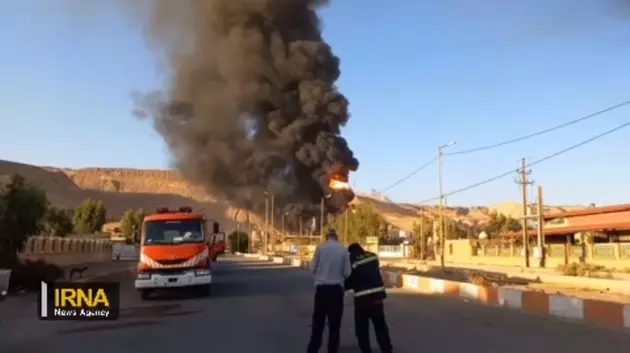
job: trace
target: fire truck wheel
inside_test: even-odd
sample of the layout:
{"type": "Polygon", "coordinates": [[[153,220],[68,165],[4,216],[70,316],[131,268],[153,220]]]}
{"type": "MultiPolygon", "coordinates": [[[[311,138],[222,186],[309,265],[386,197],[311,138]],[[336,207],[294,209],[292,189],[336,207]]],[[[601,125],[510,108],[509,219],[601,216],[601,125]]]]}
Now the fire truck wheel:
{"type": "Polygon", "coordinates": [[[140,290],[141,301],[142,300],[146,300],[150,299],[151,291],[147,289],[142,289],[144,290],[140,290]]]}

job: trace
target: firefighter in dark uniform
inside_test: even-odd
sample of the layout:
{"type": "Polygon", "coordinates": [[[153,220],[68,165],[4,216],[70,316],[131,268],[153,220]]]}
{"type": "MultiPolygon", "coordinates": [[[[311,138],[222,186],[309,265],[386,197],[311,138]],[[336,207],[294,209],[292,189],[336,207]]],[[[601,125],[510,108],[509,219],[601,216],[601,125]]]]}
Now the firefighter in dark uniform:
{"type": "Polygon", "coordinates": [[[376,254],[365,251],[358,243],[354,243],[349,246],[350,260],[352,267],[352,273],[345,283],[345,289],[354,291],[354,300],[355,332],[358,342],[359,347],[362,353],[371,353],[369,326],[371,320],[379,347],[383,353],[392,353],[393,350],[385,317],[383,301],[387,296],[383,280],[380,271],[380,267],[378,258],[376,254]]]}

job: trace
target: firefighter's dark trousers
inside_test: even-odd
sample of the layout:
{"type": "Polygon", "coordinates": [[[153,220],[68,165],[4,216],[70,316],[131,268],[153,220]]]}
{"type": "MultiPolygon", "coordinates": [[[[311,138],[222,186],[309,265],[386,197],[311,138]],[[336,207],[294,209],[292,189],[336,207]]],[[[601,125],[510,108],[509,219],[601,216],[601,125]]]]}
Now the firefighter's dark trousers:
{"type": "Polygon", "coordinates": [[[380,348],[383,353],[392,353],[392,347],[388,327],[385,316],[383,303],[372,303],[358,304],[355,301],[355,333],[358,340],[359,347],[362,353],[372,353],[370,341],[369,325],[371,320],[374,329],[377,342],[380,348]]]}
{"type": "Polygon", "coordinates": [[[328,341],[328,353],[337,353],[339,349],[341,320],[343,315],[344,299],[344,289],[339,285],[318,285],[315,292],[313,316],[312,317],[312,330],[310,339],[307,350],[308,353],[317,353],[322,345],[323,333],[327,320],[329,330],[328,341]]]}

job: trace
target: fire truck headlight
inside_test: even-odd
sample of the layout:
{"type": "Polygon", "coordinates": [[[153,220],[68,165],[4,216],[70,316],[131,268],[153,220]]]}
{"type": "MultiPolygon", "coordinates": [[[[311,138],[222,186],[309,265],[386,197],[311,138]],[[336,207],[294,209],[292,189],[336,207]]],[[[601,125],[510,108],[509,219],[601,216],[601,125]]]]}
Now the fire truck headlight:
{"type": "Polygon", "coordinates": [[[151,278],[151,274],[149,273],[138,273],[137,275],[137,279],[142,280],[147,280],[151,278]]]}
{"type": "Polygon", "coordinates": [[[199,269],[195,271],[195,275],[198,276],[207,276],[211,275],[211,271],[208,269],[199,269]]]}

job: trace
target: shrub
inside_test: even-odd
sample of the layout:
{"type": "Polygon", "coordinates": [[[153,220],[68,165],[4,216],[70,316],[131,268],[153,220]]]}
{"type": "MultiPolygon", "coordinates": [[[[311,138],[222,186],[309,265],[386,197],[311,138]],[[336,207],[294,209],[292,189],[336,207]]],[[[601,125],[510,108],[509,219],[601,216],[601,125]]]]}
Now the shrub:
{"type": "Polygon", "coordinates": [[[82,234],[92,234],[101,231],[103,226],[106,222],[107,218],[107,213],[103,202],[90,199],[86,199],[79,205],[77,207],[74,213],[73,220],[74,228],[75,232],[82,234]]]}
{"type": "Polygon", "coordinates": [[[604,266],[591,264],[584,264],[572,263],[568,265],[558,265],[555,271],[561,272],[566,276],[593,277],[602,277],[607,278],[612,277],[610,270],[605,268],[604,266]]]}
{"type": "Polygon", "coordinates": [[[46,262],[42,260],[32,261],[26,260],[14,267],[11,273],[9,287],[12,291],[21,290],[25,290],[34,291],[40,288],[41,281],[52,282],[64,277],[64,270],[60,267],[46,262]]]}
{"type": "Polygon", "coordinates": [[[18,254],[23,248],[29,237],[40,232],[42,227],[41,222],[48,208],[48,201],[44,192],[28,182],[22,177],[18,175],[13,175],[10,183],[0,188],[0,268],[13,268],[19,263],[18,254]]]}

